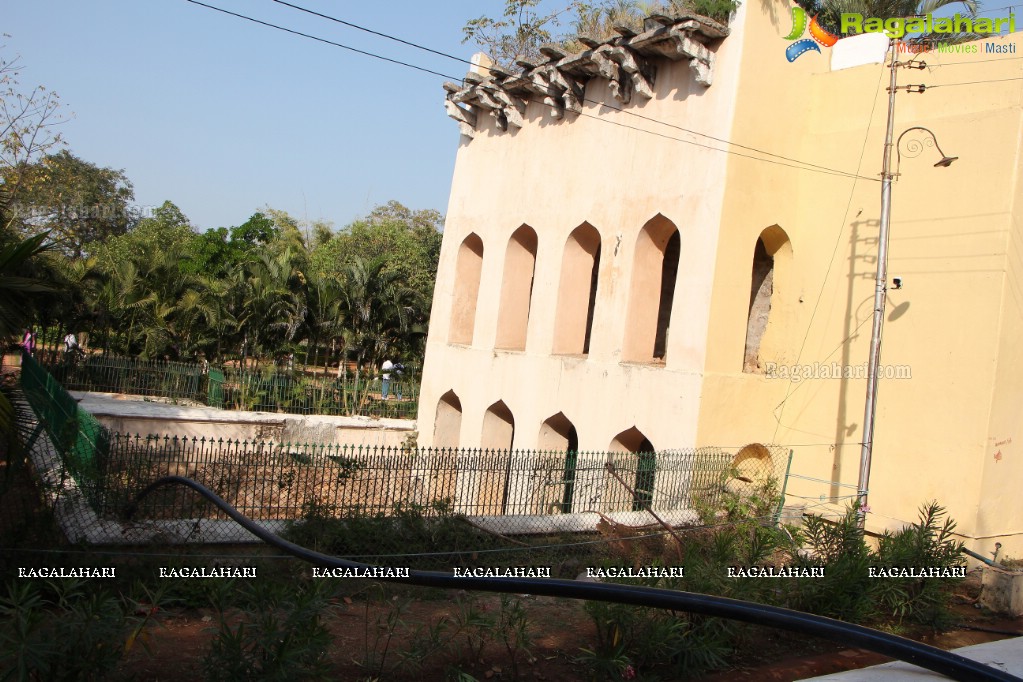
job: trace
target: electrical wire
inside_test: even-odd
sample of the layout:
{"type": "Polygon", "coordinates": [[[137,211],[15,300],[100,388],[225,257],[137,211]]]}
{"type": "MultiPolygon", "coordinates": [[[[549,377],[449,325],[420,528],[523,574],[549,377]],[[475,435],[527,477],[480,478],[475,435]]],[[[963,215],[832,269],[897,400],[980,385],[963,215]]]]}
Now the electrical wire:
{"type": "MultiPolygon", "coordinates": [[[[844,171],[803,161],[738,143],[643,115],[637,112],[603,102],[583,97],[582,101],[618,112],[694,135],[754,152],[809,167],[851,176],[856,175],[844,171]]],[[[438,55],[472,66],[471,61],[381,32],[298,6],[283,0],[272,0],[278,3],[338,23],[438,55]]],[[[494,71],[489,66],[475,65],[479,68],[494,71]]],[[[875,178],[856,176],[874,182],[875,178]]],[[[544,103],[533,99],[529,101],[544,103]]]]}
{"type": "MultiPolygon", "coordinates": [[[[582,101],[607,108],[651,122],[711,140],[768,156],[823,170],[848,174],[843,171],[791,158],[720,138],[640,114],[636,112],[584,97],[582,101]]],[[[331,16],[327,15],[281,0],[273,0],[273,2],[362,31],[434,54],[451,59],[463,64],[473,65],[471,61],[448,53],[431,48],[331,16]]],[[[483,65],[476,65],[480,68],[493,71],[490,67],[483,65]]],[[[863,179],[874,180],[874,178],[861,178],[863,179]]]]}
{"type": "MultiPolygon", "coordinates": [[[[583,98],[585,102],[604,107],[661,125],[767,156],[792,162],[782,163],[766,158],[744,154],[684,139],[661,134],[644,128],[638,128],[582,112],[578,115],[667,139],[715,151],[792,168],[830,175],[876,181],[876,179],[787,157],[719,138],[649,117],[599,101],[583,98]]],[[[351,47],[332,41],[233,12],[195,0],[185,1],[262,25],[321,42],[382,60],[453,80],[460,81],[459,77],[448,75],[351,47]]],[[[370,29],[279,0],[273,0],[281,4],[382,37],[463,63],[472,63],[467,60],[380,32],[370,29]]],[[[554,105],[531,97],[526,100],[554,109],[554,105]]]]}
{"type": "MultiPolygon", "coordinates": [[[[969,65],[987,63],[1008,62],[1023,59],[1023,55],[1019,57],[1011,57],[976,60],[963,61],[939,63],[927,63],[927,67],[928,69],[945,67],[946,66],[969,65]]],[[[928,86],[929,88],[933,86],[928,86]]]]}
{"type": "MultiPolygon", "coordinates": [[[[845,225],[856,189],[855,180],[849,194],[840,229],[837,233],[832,254],[817,296],[797,355],[795,364],[799,364],[804,351],[823,296],[824,290],[833,268],[842,236],[845,232],[845,225]]],[[[884,70],[881,70],[875,91],[862,145],[857,170],[862,167],[870,132],[870,125],[873,120],[880,90],[884,77],[884,70]]],[[[778,432],[782,427],[782,420],[787,402],[797,388],[792,388],[790,383],[790,387],[786,392],[785,396],[773,411],[776,421],[776,426],[772,440],[776,439],[778,432]]],[[[863,323],[862,323],[852,332],[855,333],[863,323]]]]}
{"type": "Polygon", "coordinates": [[[927,85],[925,90],[930,90],[938,88],[951,87],[967,85],[973,85],[993,83],[997,83],[1023,80],[1023,77],[1011,77],[1009,78],[984,80],[964,82],[933,85],[927,85]]]}
{"type": "Polygon", "coordinates": [[[373,53],[355,48],[333,41],[315,36],[258,19],[201,2],[197,0],[184,0],[187,2],[261,25],[337,47],[366,56],[445,78],[458,80],[458,78],[422,67],[386,57],[373,53]]]}

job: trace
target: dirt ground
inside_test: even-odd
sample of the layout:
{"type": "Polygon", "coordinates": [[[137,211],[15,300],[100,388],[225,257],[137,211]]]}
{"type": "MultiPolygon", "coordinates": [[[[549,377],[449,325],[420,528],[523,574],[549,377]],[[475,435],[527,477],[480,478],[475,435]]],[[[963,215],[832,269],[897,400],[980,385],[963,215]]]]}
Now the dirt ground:
{"type": "MultiPolygon", "coordinates": [[[[594,646],[594,625],[578,601],[529,596],[525,601],[533,638],[530,661],[520,656],[517,676],[504,645],[493,641],[475,662],[468,662],[464,642],[455,641],[446,656],[434,658],[429,666],[411,676],[422,682],[445,681],[456,668],[480,680],[546,680],[572,682],[587,681],[583,667],[576,661],[582,648],[594,646]]],[[[455,618],[458,608],[454,599],[437,592],[422,599],[413,598],[401,615],[402,623],[390,644],[384,674],[365,665],[367,641],[374,642],[373,628],[384,621],[392,608],[385,604],[340,599],[332,610],[329,626],[333,635],[330,657],[334,680],[408,680],[411,673],[398,667],[398,653],[411,644],[417,626],[436,622],[442,618],[455,618]]],[[[825,641],[765,628],[754,628],[742,649],[736,653],[733,667],[700,677],[697,682],[767,681],[784,682],[879,664],[890,660],[877,654],[825,641]]],[[[149,637],[149,652],[133,649],[118,671],[136,679],[169,682],[202,679],[202,659],[214,634],[215,618],[212,611],[202,609],[164,612],[149,637]]],[[[1004,639],[1017,632],[1023,635],[1023,622],[984,614],[971,603],[976,594],[976,585],[969,582],[954,606],[958,626],[946,632],[908,631],[899,634],[946,649],[1004,639]]],[[[497,611],[500,599],[496,594],[481,597],[482,608],[497,611]]]]}

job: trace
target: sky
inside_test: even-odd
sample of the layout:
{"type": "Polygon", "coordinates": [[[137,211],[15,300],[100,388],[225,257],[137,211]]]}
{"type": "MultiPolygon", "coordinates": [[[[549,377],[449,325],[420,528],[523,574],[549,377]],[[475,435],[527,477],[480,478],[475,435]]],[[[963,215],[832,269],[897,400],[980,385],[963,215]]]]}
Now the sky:
{"type": "MultiPolygon", "coordinates": [[[[218,7],[445,74],[448,79],[400,66],[233,17],[181,0],[0,0],[0,30],[5,60],[20,56],[22,90],[41,84],[59,93],[68,121],[60,127],[70,152],[96,165],[123,170],[134,186],[136,204],[144,209],[172,200],[199,230],[240,224],[267,204],[304,221],[327,220],[339,228],[393,198],[411,208],[445,211],[459,135],[457,124],[445,115],[443,81],[461,79],[468,65],[392,42],[267,0],[202,0],[218,7]]],[[[464,23],[482,15],[500,16],[503,0],[394,1],[377,3],[349,0],[293,0],[294,4],[469,60],[477,46],[461,43],[464,23]]]]}

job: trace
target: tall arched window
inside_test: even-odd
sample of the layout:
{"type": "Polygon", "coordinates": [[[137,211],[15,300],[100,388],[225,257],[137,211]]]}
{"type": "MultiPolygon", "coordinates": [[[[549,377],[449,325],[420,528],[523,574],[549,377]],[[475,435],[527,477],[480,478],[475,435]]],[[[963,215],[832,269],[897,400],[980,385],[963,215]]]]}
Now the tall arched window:
{"type": "Polygon", "coordinates": [[[775,292],[779,285],[784,286],[784,275],[780,280],[775,268],[779,259],[784,262],[791,252],[791,248],[788,237],[780,227],[772,226],[763,231],[757,241],[754,249],[743,365],[743,373],[760,373],[764,371],[765,352],[770,348],[770,342],[765,344],[764,340],[768,333],[771,321],[779,316],[771,314],[775,301],[775,292]]]}
{"type": "Polygon", "coordinates": [[[514,440],[514,418],[510,410],[503,401],[498,401],[488,408],[484,416],[480,445],[484,449],[474,466],[476,470],[471,474],[479,480],[478,497],[479,505],[478,514],[502,514],[506,511],[508,490],[510,453],[514,440]]]}
{"type": "Polygon", "coordinates": [[[434,427],[432,460],[439,473],[429,482],[431,499],[454,499],[457,494],[458,449],[460,442],[460,433],[462,418],[462,408],[460,400],[454,391],[447,391],[438,402],[434,427]]]}
{"type": "Polygon", "coordinates": [[[559,286],[553,352],[557,354],[588,354],[596,298],[601,248],[601,240],[598,231],[586,222],[571,233],[565,245],[559,286]]]}
{"type": "Polygon", "coordinates": [[[538,449],[564,453],[564,466],[562,476],[562,486],[560,499],[554,500],[544,500],[543,507],[548,508],[552,506],[546,503],[551,502],[564,513],[571,512],[574,493],[576,468],[578,451],[578,435],[573,424],[563,413],[559,413],[545,420],[541,426],[538,438],[538,449]]]}
{"type": "Polygon", "coordinates": [[[514,436],[514,418],[510,410],[503,401],[498,401],[489,407],[484,416],[483,427],[480,444],[483,449],[508,450],[512,447],[514,436]]]}
{"type": "Polygon", "coordinates": [[[456,263],[455,284],[448,341],[454,343],[472,345],[478,295],[482,271],[483,255],[483,242],[477,234],[473,233],[465,238],[459,247],[456,263]]]}
{"type": "Polygon", "coordinates": [[[458,448],[460,441],[460,432],[462,417],[462,407],[458,396],[452,391],[447,391],[438,402],[435,419],[433,444],[435,448],[458,448]]]}
{"type": "Polygon", "coordinates": [[[631,453],[636,457],[631,462],[634,467],[632,509],[637,511],[649,508],[652,502],[655,482],[656,468],[656,458],[654,445],[635,426],[615,436],[609,447],[610,452],[631,453]]]}
{"type": "Polygon", "coordinates": [[[537,247],[537,236],[534,230],[528,226],[524,225],[515,231],[509,240],[506,252],[497,329],[496,348],[510,350],[524,350],[525,348],[537,247]]]}
{"type": "Polygon", "coordinates": [[[665,360],[680,253],[680,235],[674,223],[659,214],[645,225],[637,238],[627,316],[627,325],[623,347],[623,360],[640,362],[661,361],[665,360]]]}

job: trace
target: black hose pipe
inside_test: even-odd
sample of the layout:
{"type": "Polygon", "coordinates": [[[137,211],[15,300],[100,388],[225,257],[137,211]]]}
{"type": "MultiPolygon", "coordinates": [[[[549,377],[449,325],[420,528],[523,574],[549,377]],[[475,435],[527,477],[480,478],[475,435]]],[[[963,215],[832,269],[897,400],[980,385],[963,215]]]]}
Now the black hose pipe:
{"type": "MultiPolygon", "coordinates": [[[[656,588],[605,583],[591,583],[559,579],[460,577],[434,571],[410,570],[408,578],[379,578],[387,581],[442,588],[536,595],[620,603],[696,613],[775,627],[831,640],[845,645],[858,647],[901,660],[963,682],[1023,682],[1020,678],[968,658],[905,638],[837,620],[777,607],[721,597],[656,588]]],[[[129,519],[133,516],[140,501],[156,488],[176,484],[191,488],[216,505],[243,527],[261,540],[302,560],[321,567],[366,569],[372,566],[319,553],[287,541],[264,529],[200,483],[182,476],[167,476],[157,480],[140,493],[125,512],[129,519]]]]}

